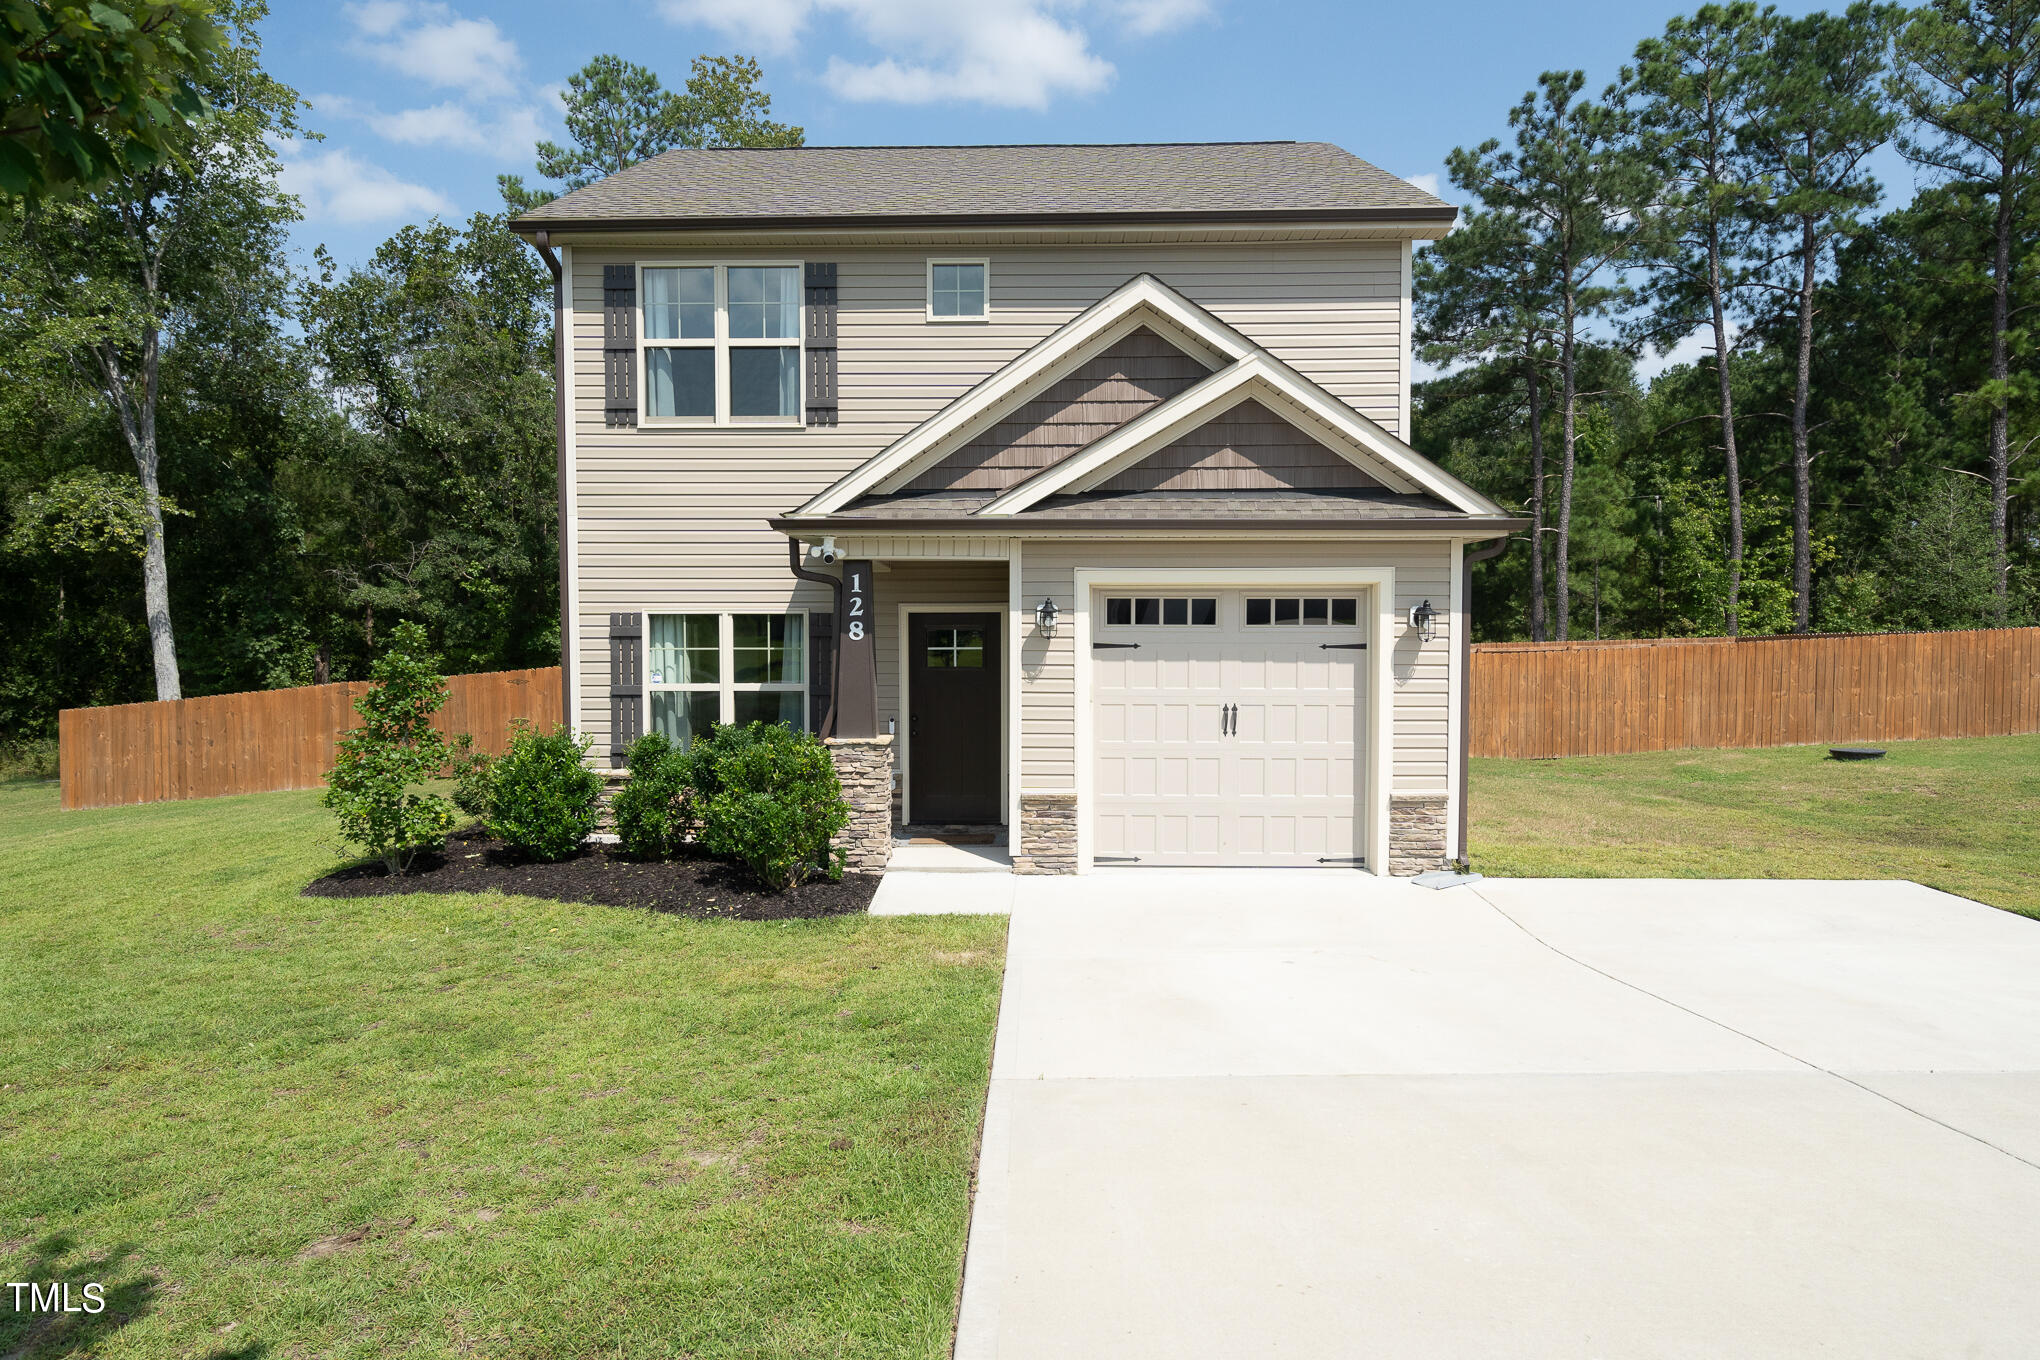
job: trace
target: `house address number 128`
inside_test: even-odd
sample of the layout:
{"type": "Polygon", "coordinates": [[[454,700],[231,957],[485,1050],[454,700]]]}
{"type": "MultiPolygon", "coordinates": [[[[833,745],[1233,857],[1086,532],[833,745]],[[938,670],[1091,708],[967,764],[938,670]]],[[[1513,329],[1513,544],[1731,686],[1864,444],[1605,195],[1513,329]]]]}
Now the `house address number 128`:
{"type": "Polygon", "coordinates": [[[865,624],[862,619],[865,614],[865,601],[861,572],[848,572],[849,594],[847,605],[847,617],[846,634],[850,640],[862,640],[865,636],[865,624]]]}

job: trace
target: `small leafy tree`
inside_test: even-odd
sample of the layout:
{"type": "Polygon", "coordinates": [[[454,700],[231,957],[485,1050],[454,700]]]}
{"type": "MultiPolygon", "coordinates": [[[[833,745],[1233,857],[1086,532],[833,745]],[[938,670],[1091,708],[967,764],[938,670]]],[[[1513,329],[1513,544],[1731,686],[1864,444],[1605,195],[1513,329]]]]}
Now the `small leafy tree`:
{"type": "Polygon", "coordinates": [[[650,732],[636,740],[625,754],[631,777],[615,798],[613,808],[617,836],[625,851],[632,856],[647,859],[667,858],[677,852],[692,826],[691,753],[676,749],[663,733],[650,732]]]}
{"type": "Polygon", "coordinates": [[[562,726],[547,734],[520,724],[505,755],[495,764],[490,784],[488,826],[493,833],[532,858],[550,862],[571,857],[597,826],[602,777],[582,762],[593,741],[562,726]]]}
{"type": "Polygon", "coordinates": [[[373,666],[374,686],[354,704],[364,723],[341,738],[322,803],[336,814],[343,839],[382,860],[389,874],[405,873],[418,852],[441,847],[456,818],[449,801],[418,786],[440,775],[448,761],[448,743],[431,725],[431,717],[446,703],[447,687],[420,625],[406,621],[393,630],[389,647],[373,666]]]}
{"type": "Polygon", "coordinates": [[[850,818],[837,773],[825,746],[813,734],[756,721],[744,727],[717,726],[691,746],[691,780],[702,821],[700,841],[710,853],[740,860],[762,884],[779,891],[802,884],[820,873],[833,880],[842,877],[844,857],[831,843],[850,818]]]}
{"type": "Polygon", "coordinates": [[[198,74],[223,43],[211,6],[200,0],[43,0],[39,4],[13,0],[0,6],[0,192],[24,197],[96,187],[114,176],[170,163],[208,107],[198,74]]]}

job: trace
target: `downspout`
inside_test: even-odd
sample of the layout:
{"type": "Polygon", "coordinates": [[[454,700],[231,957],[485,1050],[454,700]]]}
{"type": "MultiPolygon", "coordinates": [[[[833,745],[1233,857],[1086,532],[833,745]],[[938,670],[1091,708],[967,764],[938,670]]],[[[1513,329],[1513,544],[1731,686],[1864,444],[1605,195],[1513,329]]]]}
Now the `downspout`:
{"type": "Polygon", "coordinates": [[[1470,795],[1469,783],[1471,734],[1470,725],[1472,673],[1471,664],[1473,597],[1473,568],[1475,564],[1495,558],[1507,549],[1508,541],[1505,537],[1486,547],[1462,557],[1463,584],[1461,597],[1464,617],[1460,632],[1460,721],[1458,827],[1459,868],[1461,872],[1470,871],[1470,849],[1468,840],[1470,795]]]}
{"type": "MultiPolygon", "coordinates": [[[[841,619],[843,582],[840,577],[805,568],[802,564],[801,541],[796,537],[789,537],[789,569],[798,578],[827,585],[831,588],[834,600],[834,617],[841,619]]],[[[837,675],[832,675],[829,704],[822,721],[818,735],[825,737],[833,735],[839,686],[837,675]]],[[[832,658],[840,659],[840,646],[832,646],[832,658]]]]}
{"type": "Polygon", "coordinates": [[[565,303],[564,269],[545,229],[535,232],[532,242],[552,274],[555,323],[556,454],[557,548],[559,586],[562,723],[569,731],[573,730],[571,659],[571,635],[575,622],[567,616],[570,596],[568,545],[570,539],[567,454],[568,385],[572,375],[565,303]]]}

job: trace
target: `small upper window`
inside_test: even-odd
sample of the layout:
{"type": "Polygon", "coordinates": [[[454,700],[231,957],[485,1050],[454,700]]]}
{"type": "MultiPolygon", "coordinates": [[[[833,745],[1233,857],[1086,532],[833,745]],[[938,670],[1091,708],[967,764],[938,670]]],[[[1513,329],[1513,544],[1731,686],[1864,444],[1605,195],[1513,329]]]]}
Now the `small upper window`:
{"type": "Polygon", "coordinates": [[[928,289],[929,297],[928,318],[935,321],[982,321],[988,317],[988,260],[930,260],[929,264],[928,289]]]}

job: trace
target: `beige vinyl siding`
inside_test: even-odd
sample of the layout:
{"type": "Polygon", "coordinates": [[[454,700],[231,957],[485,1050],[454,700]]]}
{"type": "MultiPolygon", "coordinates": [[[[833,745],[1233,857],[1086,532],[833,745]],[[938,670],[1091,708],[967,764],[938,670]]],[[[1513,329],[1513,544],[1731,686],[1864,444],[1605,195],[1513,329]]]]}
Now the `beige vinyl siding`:
{"type": "Polygon", "coordinates": [[[1391,430],[1397,427],[1401,392],[1399,240],[973,247],[991,259],[990,320],[964,327],[926,322],[926,259],[941,247],[853,246],[678,248],[575,245],[571,258],[572,415],[576,470],[578,721],[604,745],[608,735],[608,615],[614,611],[826,609],[828,589],[799,582],[787,570],[785,540],[765,522],[798,506],[1136,274],[1153,273],[1391,430]],[[837,263],[840,425],[832,428],[607,428],[603,413],[602,265],[691,258],[702,261],[807,260],[837,263]]]}
{"type": "MultiPolygon", "coordinates": [[[[1022,555],[1023,600],[1052,597],[1065,612],[1075,607],[1075,571],[1081,568],[1327,568],[1340,566],[1393,567],[1397,621],[1392,642],[1392,792],[1445,792],[1450,778],[1448,668],[1452,656],[1450,542],[1408,540],[1397,542],[1027,542],[1022,555]],[[1436,638],[1422,645],[1401,620],[1425,598],[1439,610],[1436,638]]],[[[1073,791],[1076,787],[1074,629],[1062,628],[1051,643],[1031,629],[1023,651],[1021,788],[1028,791],[1073,791]]]]}

